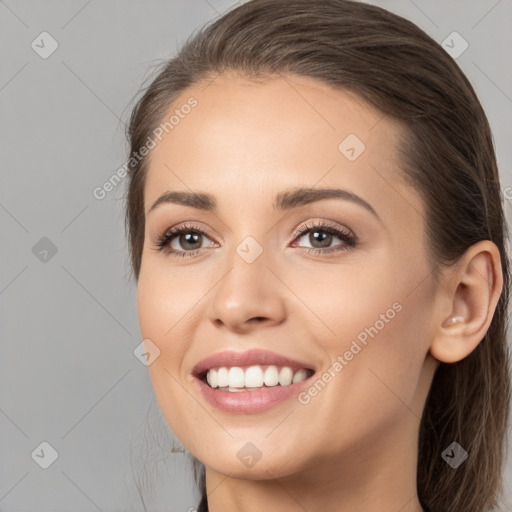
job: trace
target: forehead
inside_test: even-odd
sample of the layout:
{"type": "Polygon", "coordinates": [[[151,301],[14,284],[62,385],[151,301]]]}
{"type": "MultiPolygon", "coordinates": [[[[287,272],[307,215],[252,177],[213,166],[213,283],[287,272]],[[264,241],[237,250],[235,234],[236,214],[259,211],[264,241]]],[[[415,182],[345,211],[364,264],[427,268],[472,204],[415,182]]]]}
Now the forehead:
{"type": "Polygon", "coordinates": [[[153,202],[166,190],[180,190],[209,191],[219,197],[219,203],[228,200],[233,206],[238,200],[241,207],[248,204],[272,204],[273,198],[282,189],[291,187],[339,186],[364,196],[384,208],[397,209],[397,202],[405,202],[402,207],[410,210],[412,201],[421,210],[419,196],[402,181],[396,144],[401,129],[397,122],[385,116],[354,93],[338,90],[314,79],[292,75],[278,76],[256,81],[224,75],[188,88],[175,100],[164,118],[164,123],[174,115],[172,126],[151,151],[144,193],[146,214],[153,202]],[[195,108],[182,108],[193,99],[196,103],[195,108]]]}

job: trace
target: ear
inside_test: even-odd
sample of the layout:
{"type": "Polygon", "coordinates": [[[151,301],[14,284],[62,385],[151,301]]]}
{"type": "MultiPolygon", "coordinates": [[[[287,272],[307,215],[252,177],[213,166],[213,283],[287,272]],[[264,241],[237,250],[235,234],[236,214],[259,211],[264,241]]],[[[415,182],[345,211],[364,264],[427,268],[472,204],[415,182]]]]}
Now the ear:
{"type": "Polygon", "coordinates": [[[433,357],[442,362],[451,363],[462,360],[472,352],[483,339],[491,323],[503,286],[503,277],[500,254],[496,245],[487,239],[472,245],[455,265],[443,291],[443,306],[436,317],[435,334],[430,347],[430,352],[433,357]]]}

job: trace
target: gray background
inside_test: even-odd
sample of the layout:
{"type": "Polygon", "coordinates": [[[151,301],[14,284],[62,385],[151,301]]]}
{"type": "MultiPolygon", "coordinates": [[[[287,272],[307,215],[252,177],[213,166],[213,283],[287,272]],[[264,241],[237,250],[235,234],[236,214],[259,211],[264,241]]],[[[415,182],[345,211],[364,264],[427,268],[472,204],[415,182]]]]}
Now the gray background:
{"type": "MultiPolygon", "coordinates": [[[[134,479],[140,473],[147,510],[187,511],[197,503],[190,465],[163,420],[154,399],[146,367],[132,353],[141,342],[136,310],[135,285],[129,281],[127,251],[123,227],[123,183],[100,201],[92,195],[127,159],[123,130],[135,95],[153,65],[170,56],[192,31],[236,4],[231,0],[113,1],[86,0],[50,1],[0,0],[0,160],[1,164],[0,223],[2,232],[0,290],[1,311],[0,404],[0,510],[4,512],[25,511],[119,511],[144,510],[134,479]],[[45,30],[60,45],[50,57],[42,59],[30,45],[45,30]],[[59,454],[48,470],[35,463],[49,461],[50,450],[38,446],[46,440],[59,454]],[[170,453],[173,442],[179,452],[170,453]]],[[[371,2],[410,19],[441,43],[453,31],[459,32],[470,46],[457,60],[477,91],[492,126],[504,192],[512,192],[510,132],[512,127],[512,76],[506,57],[511,52],[512,1],[461,1],[384,0],[371,2]]],[[[512,463],[508,464],[502,510],[512,510],[512,463]]]]}

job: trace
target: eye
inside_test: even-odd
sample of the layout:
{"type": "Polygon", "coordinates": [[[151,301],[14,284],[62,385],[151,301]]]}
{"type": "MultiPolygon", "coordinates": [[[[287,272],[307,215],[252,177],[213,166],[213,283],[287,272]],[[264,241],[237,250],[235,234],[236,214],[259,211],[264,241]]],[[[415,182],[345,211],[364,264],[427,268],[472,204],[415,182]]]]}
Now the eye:
{"type": "Polygon", "coordinates": [[[335,225],[321,221],[323,222],[302,225],[294,235],[294,240],[299,239],[304,239],[313,246],[306,248],[308,253],[327,253],[336,252],[353,248],[356,244],[356,239],[352,232],[345,228],[340,228],[335,225]],[[344,243],[332,247],[330,245],[336,237],[344,243]]]}
{"type": "MultiPolygon", "coordinates": [[[[293,234],[293,240],[305,238],[312,246],[302,248],[309,253],[329,253],[342,251],[355,247],[356,243],[356,238],[350,230],[323,221],[311,224],[304,224],[293,234]],[[331,244],[337,237],[342,243],[332,247],[331,244]]],[[[157,240],[154,248],[174,257],[190,257],[196,255],[200,250],[205,248],[202,243],[209,239],[210,243],[205,247],[211,247],[216,245],[201,228],[189,223],[181,226],[171,228],[164,232],[157,240]]],[[[294,243],[291,247],[303,247],[294,243]]]]}
{"type": "MultiPolygon", "coordinates": [[[[184,257],[189,257],[194,255],[200,250],[205,239],[211,241],[203,230],[191,224],[187,224],[180,226],[171,228],[162,234],[157,240],[155,248],[173,256],[184,257]]],[[[211,246],[216,243],[213,242],[207,245],[211,246]]]]}

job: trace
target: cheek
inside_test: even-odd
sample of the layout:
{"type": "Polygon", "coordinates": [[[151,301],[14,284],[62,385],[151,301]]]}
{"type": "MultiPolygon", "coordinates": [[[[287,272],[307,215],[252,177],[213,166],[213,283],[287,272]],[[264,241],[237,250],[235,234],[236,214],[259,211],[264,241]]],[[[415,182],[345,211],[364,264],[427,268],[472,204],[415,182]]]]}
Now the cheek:
{"type": "Polygon", "coordinates": [[[388,326],[398,320],[405,305],[405,294],[402,290],[407,288],[407,283],[403,284],[393,276],[393,267],[375,257],[374,261],[365,261],[364,265],[352,261],[336,266],[320,265],[316,268],[310,267],[307,272],[308,278],[303,278],[304,273],[286,275],[287,282],[291,284],[295,295],[301,301],[293,300],[297,307],[304,311],[304,316],[316,338],[331,354],[349,349],[352,340],[357,339],[363,344],[375,337],[381,338],[381,332],[388,331],[388,326]]]}
{"type": "Polygon", "coordinates": [[[399,268],[391,262],[387,265],[375,263],[363,269],[351,266],[350,271],[342,269],[329,273],[329,277],[319,271],[313,272],[307,281],[296,281],[293,290],[315,314],[305,311],[310,321],[310,330],[315,333],[315,340],[330,358],[329,372],[336,375],[332,389],[337,394],[331,398],[343,405],[342,410],[361,411],[360,420],[365,421],[368,409],[379,408],[381,416],[387,416],[391,410],[403,408],[402,400],[407,403],[412,400],[429,346],[428,316],[432,301],[427,288],[420,286],[415,288],[418,275],[423,275],[419,268],[399,268]]]}
{"type": "Polygon", "coordinates": [[[335,375],[321,392],[304,407],[316,419],[314,426],[331,424],[332,428],[327,435],[328,440],[326,450],[351,453],[352,449],[356,453],[369,443],[378,443],[386,431],[394,435],[399,435],[398,426],[411,425],[416,427],[421,415],[421,409],[417,404],[418,385],[422,369],[424,358],[417,335],[414,318],[409,317],[410,310],[404,305],[403,309],[396,314],[394,318],[383,326],[377,323],[377,330],[372,329],[362,330],[364,337],[349,337],[338,340],[337,347],[333,344],[329,349],[332,361],[338,361],[338,366],[331,365],[331,371],[335,375]]]}
{"type": "Polygon", "coordinates": [[[207,282],[200,277],[197,271],[191,272],[185,268],[180,270],[165,263],[166,259],[165,255],[148,255],[142,265],[137,288],[137,304],[138,314],[141,331],[144,337],[154,338],[162,342],[174,337],[174,333],[181,327],[180,323],[189,319],[208,289],[207,282]]]}
{"type": "Polygon", "coordinates": [[[191,406],[189,396],[179,382],[182,363],[189,341],[189,336],[185,328],[193,314],[192,306],[198,301],[197,293],[176,276],[176,272],[171,276],[161,265],[147,265],[141,269],[137,289],[137,305],[140,329],[143,339],[150,339],[158,348],[161,354],[147,367],[156,399],[163,415],[172,430],[181,433],[188,428],[183,426],[183,420],[189,417],[193,418],[197,411],[189,410],[191,406]],[[178,409],[181,414],[175,414],[178,409]]]}
{"type": "Polygon", "coordinates": [[[380,428],[388,427],[393,428],[399,417],[404,417],[415,424],[421,416],[423,401],[420,386],[421,377],[429,347],[429,333],[425,317],[428,313],[428,307],[421,297],[398,294],[399,300],[394,302],[394,308],[386,309],[389,305],[388,299],[384,300],[379,308],[375,309],[376,301],[372,306],[372,314],[365,317],[367,321],[363,327],[355,326],[358,332],[348,340],[343,339],[344,353],[352,358],[343,370],[343,383],[340,382],[345,409],[354,411],[354,421],[363,429],[371,424],[380,428]],[[350,354],[358,350],[356,355],[350,354]],[[372,411],[369,417],[367,411],[372,411]]]}
{"type": "Polygon", "coordinates": [[[197,334],[198,325],[205,317],[204,304],[205,296],[212,285],[212,272],[200,272],[190,266],[179,269],[170,265],[162,255],[149,255],[143,258],[137,289],[137,306],[140,329],[143,339],[149,339],[158,347],[160,354],[148,368],[156,396],[164,413],[175,403],[187,402],[187,394],[182,391],[182,383],[189,378],[188,369],[184,362],[197,334]]]}
{"type": "Polygon", "coordinates": [[[156,265],[146,265],[141,268],[137,289],[137,304],[138,316],[141,334],[143,339],[149,339],[160,351],[158,357],[147,367],[157,399],[162,400],[163,395],[169,391],[175,392],[174,385],[175,381],[172,376],[177,377],[180,371],[182,358],[187,345],[187,338],[183,328],[189,318],[191,306],[198,300],[194,297],[184,297],[184,295],[193,295],[189,288],[183,285],[175,275],[171,277],[168,271],[156,265]]]}

